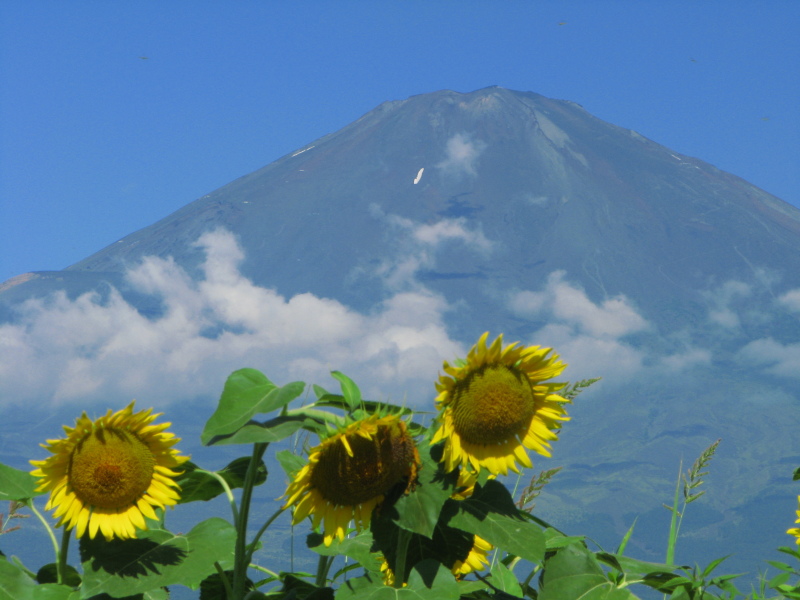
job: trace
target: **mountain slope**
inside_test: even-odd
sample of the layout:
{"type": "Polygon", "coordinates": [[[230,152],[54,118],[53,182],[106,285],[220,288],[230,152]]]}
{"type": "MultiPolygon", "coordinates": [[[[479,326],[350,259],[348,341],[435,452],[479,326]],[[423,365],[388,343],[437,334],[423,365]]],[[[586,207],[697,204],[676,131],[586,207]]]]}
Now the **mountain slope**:
{"type": "MultiPolygon", "coordinates": [[[[710,547],[732,549],[751,559],[781,543],[795,509],[789,474],[800,458],[792,437],[800,424],[795,370],[800,286],[800,211],[750,184],[697,159],[681,155],[634,132],[600,121],[574,103],[498,88],[489,88],[466,94],[443,91],[385,103],[357,121],[211,193],[63,271],[30,274],[0,289],[0,318],[13,319],[23,300],[64,288],[71,297],[96,288],[105,298],[115,288],[141,313],[154,318],[166,310],[160,299],[135,286],[125,274],[146,256],[169,257],[196,279],[204,277],[205,250],[195,242],[204,232],[222,227],[234,233],[244,254],[241,275],[288,298],[307,293],[334,300],[365,314],[398,292],[417,290],[444,298],[448,334],[467,345],[487,329],[530,343],[553,345],[571,364],[569,378],[604,376],[606,381],[578,399],[553,460],[570,466],[539,501],[545,517],[575,532],[586,530],[611,544],[623,534],[635,516],[670,499],[678,460],[690,463],[709,443],[722,436],[697,534],[685,544],[698,554],[710,547]],[[753,529],[772,533],[757,541],[742,536],[753,529]],[[753,514],[753,508],[767,503],[775,510],[753,514]]],[[[652,560],[659,559],[659,510],[649,515],[635,544],[652,560]]],[[[419,407],[430,399],[412,398],[419,407]]]]}

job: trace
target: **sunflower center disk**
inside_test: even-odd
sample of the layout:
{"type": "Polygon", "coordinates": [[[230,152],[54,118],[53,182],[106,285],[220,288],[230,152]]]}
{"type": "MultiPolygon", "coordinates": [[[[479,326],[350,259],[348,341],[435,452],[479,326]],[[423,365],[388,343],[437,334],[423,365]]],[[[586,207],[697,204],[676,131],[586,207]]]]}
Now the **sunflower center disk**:
{"type": "Polygon", "coordinates": [[[156,461],[149,449],[138,437],[124,430],[110,429],[98,429],[77,444],[71,457],[69,472],[69,480],[76,496],[86,504],[101,508],[116,509],[131,505],[146,491],[151,483],[156,461]]]}
{"type": "Polygon", "coordinates": [[[343,444],[338,440],[323,449],[318,462],[311,474],[311,483],[327,501],[340,506],[357,505],[386,493],[411,472],[411,464],[414,459],[413,441],[404,433],[400,431],[393,432],[390,427],[380,426],[375,434],[369,440],[357,434],[347,435],[347,440],[353,452],[352,458],[347,452],[343,444]]]}
{"type": "Polygon", "coordinates": [[[487,445],[503,443],[527,428],[535,412],[535,402],[531,385],[523,373],[512,367],[504,365],[486,365],[471,373],[468,377],[457,383],[453,390],[453,417],[455,430],[463,440],[469,443],[487,445]]]}

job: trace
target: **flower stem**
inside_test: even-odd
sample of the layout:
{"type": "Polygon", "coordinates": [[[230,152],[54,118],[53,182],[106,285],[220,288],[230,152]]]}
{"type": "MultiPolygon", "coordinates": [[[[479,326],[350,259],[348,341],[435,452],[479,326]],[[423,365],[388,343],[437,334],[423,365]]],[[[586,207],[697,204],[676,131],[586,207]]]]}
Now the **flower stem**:
{"type": "Polygon", "coordinates": [[[259,465],[268,445],[267,443],[255,443],[253,449],[253,453],[245,476],[240,503],[239,516],[236,524],[237,534],[234,559],[233,590],[233,600],[243,600],[245,589],[247,568],[249,563],[246,540],[247,527],[252,491],[254,486],[259,465]]]}
{"type": "Polygon", "coordinates": [[[320,554],[318,561],[317,574],[316,572],[315,585],[318,587],[324,587],[327,579],[328,570],[330,566],[328,559],[329,557],[320,554]]]}
{"type": "Polygon", "coordinates": [[[411,539],[412,533],[404,528],[398,528],[398,535],[395,564],[395,575],[394,582],[396,588],[402,588],[406,581],[406,560],[408,547],[411,539]]]}
{"type": "Polygon", "coordinates": [[[58,556],[57,569],[57,583],[61,584],[65,583],[65,579],[67,562],[67,558],[69,546],[72,530],[64,527],[62,531],[62,538],[60,551],[58,556]]]}
{"type": "Polygon", "coordinates": [[[287,508],[281,507],[268,519],[257,533],[249,544],[245,559],[248,564],[252,561],[252,556],[256,548],[258,542],[260,538],[266,530],[274,521],[287,508]]]}
{"type": "Polygon", "coordinates": [[[223,488],[227,498],[231,507],[234,523],[238,523],[239,517],[238,510],[236,505],[235,498],[227,482],[218,472],[208,471],[201,469],[197,469],[197,471],[204,473],[215,478],[223,488]]]}
{"type": "Polygon", "coordinates": [[[224,570],[219,562],[215,561],[214,565],[216,569],[225,590],[225,598],[228,600],[232,600],[233,596],[233,591],[229,580],[224,570]]]}
{"type": "MultiPolygon", "coordinates": [[[[42,515],[35,507],[32,498],[27,503],[27,505],[36,516],[43,524],[51,540],[54,549],[55,557],[55,561],[58,566],[60,563],[60,553],[59,546],[52,528],[45,518],[42,515]]],[[[58,583],[62,583],[61,578],[61,573],[59,568],[58,573],[58,583]]]]}

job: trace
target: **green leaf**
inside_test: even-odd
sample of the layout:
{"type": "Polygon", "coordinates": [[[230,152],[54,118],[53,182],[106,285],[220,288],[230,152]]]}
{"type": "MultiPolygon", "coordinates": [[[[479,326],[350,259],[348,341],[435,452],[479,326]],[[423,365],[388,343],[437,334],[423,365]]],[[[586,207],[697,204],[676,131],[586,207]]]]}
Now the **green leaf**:
{"type": "Polygon", "coordinates": [[[20,501],[40,495],[46,492],[35,492],[38,480],[28,472],[17,469],[0,463],[0,501],[20,501]]]}
{"type": "Polygon", "coordinates": [[[302,416],[291,416],[281,415],[262,423],[251,421],[244,425],[231,435],[225,436],[217,436],[211,444],[217,445],[268,443],[277,442],[289,437],[304,427],[312,428],[316,423],[302,416]]]}
{"type": "Polygon", "coordinates": [[[540,563],[545,553],[545,539],[542,529],[534,523],[524,520],[505,486],[494,480],[490,480],[482,488],[478,483],[471,498],[458,502],[459,513],[450,520],[448,525],[478,535],[495,546],[534,563],[540,563]]]}
{"type": "MultiPolygon", "coordinates": [[[[195,501],[208,501],[226,492],[221,483],[212,475],[199,468],[195,463],[188,461],[181,466],[183,473],[175,480],[180,486],[180,505],[195,501]]],[[[252,457],[248,456],[238,458],[216,473],[223,478],[231,489],[241,488],[252,457]]],[[[261,459],[256,474],[255,486],[263,484],[267,478],[267,467],[261,459]]]]}
{"type": "Polygon", "coordinates": [[[329,556],[343,555],[355,559],[367,572],[380,573],[380,562],[371,550],[373,543],[373,538],[370,531],[363,531],[351,538],[346,538],[340,542],[335,537],[330,546],[326,547],[323,542],[323,536],[315,533],[310,534],[307,539],[307,544],[309,548],[320,555],[329,556]]]}
{"type": "Polygon", "coordinates": [[[406,587],[400,588],[394,588],[385,585],[380,577],[369,574],[365,576],[350,580],[341,585],[336,593],[336,600],[458,600],[460,596],[459,587],[453,575],[447,568],[433,560],[426,560],[416,565],[410,575],[406,587]]]}
{"type": "Polygon", "coordinates": [[[185,535],[176,535],[164,530],[152,530],[141,532],[138,539],[114,540],[107,542],[101,536],[92,540],[86,537],[81,538],[80,550],[84,573],[81,591],[84,599],[104,592],[115,597],[122,597],[144,592],[165,586],[180,584],[196,590],[205,578],[216,571],[214,563],[219,562],[223,568],[232,568],[236,533],[235,528],[224,520],[216,517],[201,522],[185,535]]]}
{"type": "Polygon", "coordinates": [[[439,519],[443,506],[455,489],[457,478],[457,473],[444,475],[439,468],[439,464],[431,455],[431,447],[426,443],[421,443],[418,449],[422,460],[422,464],[419,475],[420,480],[416,488],[410,493],[399,498],[393,507],[397,512],[397,524],[403,528],[430,538],[439,519]]]}
{"type": "Polygon", "coordinates": [[[342,394],[351,412],[355,410],[361,406],[361,394],[360,390],[353,380],[344,374],[338,371],[331,371],[331,375],[340,382],[342,394]]]}
{"type": "Polygon", "coordinates": [[[521,586],[513,572],[501,562],[497,562],[491,569],[491,582],[494,587],[513,596],[522,597],[523,591],[521,586]]]}
{"type": "Polygon", "coordinates": [[[37,586],[36,582],[27,575],[22,569],[1,557],[0,560],[0,600],[34,600],[34,590],[37,586]]]}
{"type": "Polygon", "coordinates": [[[262,373],[254,369],[246,368],[234,372],[227,379],[216,410],[208,420],[201,436],[202,444],[209,445],[216,437],[230,435],[250,421],[255,414],[271,412],[284,406],[303,392],[305,384],[301,382],[294,382],[279,388],[262,373]]]}
{"type": "MultiPolygon", "coordinates": [[[[56,563],[50,563],[40,568],[36,576],[37,582],[41,584],[58,583],[58,568],[56,563]]],[[[75,568],[70,565],[65,565],[65,572],[62,582],[69,587],[78,587],[81,583],[81,577],[75,568]]]]}
{"type": "Polygon", "coordinates": [[[46,584],[37,586],[33,591],[33,600],[79,600],[80,596],[80,592],[67,585],[61,585],[53,583],[46,584]]]}
{"type": "Polygon", "coordinates": [[[573,544],[560,550],[552,557],[545,562],[543,580],[539,595],[539,600],[561,600],[565,599],[578,600],[629,600],[637,598],[629,590],[618,588],[606,578],[603,570],[593,554],[581,544],[573,544]]]}
{"type": "Polygon", "coordinates": [[[796,468],[793,474],[793,480],[795,481],[800,480],[800,467],[799,467],[797,468],[796,468]]]}
{"type": "Polygon", "coordinates": [[[648,562],[639,560],[621,555],[602,552],[597,552],[596,556],[598,560],[613,567],[618,570],[627,573],[640,575],[663,574],[671,574],[675,567],[671,567],[665,564],[648,562]]]}
{"type": "Polygon", "coordinates": [[[291,481],[299,470],[303,468],[307,463],[308,461],[302,457],[288,450],[281,450],[274,455],[291,481]]]}

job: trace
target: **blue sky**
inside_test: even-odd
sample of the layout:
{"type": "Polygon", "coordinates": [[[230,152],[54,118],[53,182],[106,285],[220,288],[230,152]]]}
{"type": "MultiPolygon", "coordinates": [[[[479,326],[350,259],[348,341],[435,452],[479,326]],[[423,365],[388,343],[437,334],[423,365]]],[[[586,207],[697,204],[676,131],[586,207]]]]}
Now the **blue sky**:
{"type": "Polygon", "coordinates": [[[494,84],[578,102],[595,115],[737,175],[800,207],[800,2],[654,2],[638,0],[622,2],[170,2],[3,2],[0,14],[0,281],[28,271],[61,269],[215,189],[349,123],[382,102],[442,89],[467,92],[494,84]]]}

